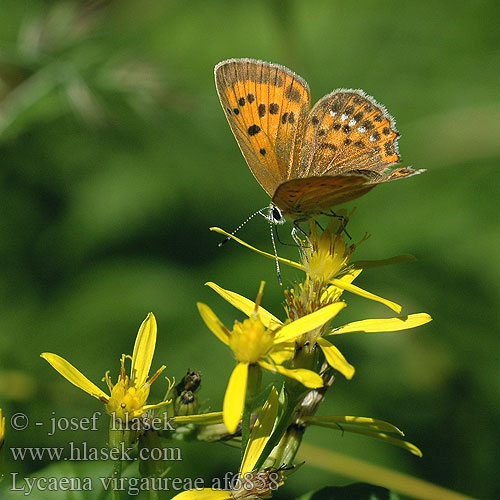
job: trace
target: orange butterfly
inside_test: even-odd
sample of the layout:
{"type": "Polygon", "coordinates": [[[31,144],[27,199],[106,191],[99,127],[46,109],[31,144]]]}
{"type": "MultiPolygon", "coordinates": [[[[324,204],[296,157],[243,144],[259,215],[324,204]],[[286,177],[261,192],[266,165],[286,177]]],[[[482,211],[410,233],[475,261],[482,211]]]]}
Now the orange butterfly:
{"type": "Polygon", "coordinates": [[[325,96],[310,110],[310,94],[307,82],[286,67],[257,60],[242,58],[223,61],[215,67],[215,82],[220,101],[230,126],[249,167],[258,182],[271,198],[270,217],[273,222],[284,222],[284,217],[299,221],[321,214],[332,207],[359,197],[381,183],[414,175],[424,171],[407,167],[387,169],[399,161],[397,142],[398,133],[393,119],[382,106],[361,90],[338,89],[325,96]]]}

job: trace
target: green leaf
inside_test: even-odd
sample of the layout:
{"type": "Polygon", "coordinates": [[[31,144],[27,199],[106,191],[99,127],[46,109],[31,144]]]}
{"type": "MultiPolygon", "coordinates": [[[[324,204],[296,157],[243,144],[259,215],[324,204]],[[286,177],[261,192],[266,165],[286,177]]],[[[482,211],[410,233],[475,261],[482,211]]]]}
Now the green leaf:
{"type": "Polygon", "coordinates": [[[314,492],[307,493],[295,500],[398,500],[399,497],[394,493],[382,487],[372,485],[364,483],[356,483],[342,487],[326,487],[314,492]]]}

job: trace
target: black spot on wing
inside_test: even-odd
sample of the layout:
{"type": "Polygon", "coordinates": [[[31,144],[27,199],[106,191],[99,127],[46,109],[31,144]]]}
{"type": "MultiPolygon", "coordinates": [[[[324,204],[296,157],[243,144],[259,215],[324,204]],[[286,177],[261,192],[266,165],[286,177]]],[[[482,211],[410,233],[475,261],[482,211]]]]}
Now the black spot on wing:
{"type": "Polygon", "coordinates": [[[292,101],[297,102],[299,102],[301,98],[301,95],[298,89],[293,86],[294,82],[292,82],[285,90],[285,97],[292,101]]]}
{"type": "Polygon", "coordinates": [[[373,123],[369,120],[365,120],[362,124],[363,127],[368,131],[373,129],[374,127],[373,123]]]}
{"type": "Polygon", "coordinates": [[[258,125],[254,124],[249,127],[247,131],[250,136],[253,136],[260,132],[261,128],[258,125]]]}
{"type": "Polygon", "coordinates": [[[262,103],[258,105],[258,116],[261,118],[265,116],[266,112],[266,105],[262,103]]]}
{"type": "Polygon", "coordinates": [[[269,104],[269,113],[272,114],[277,114],[279,109],[279,105],[276,103],[273,103],[269,104]]]}
{"type": "Polygon", "coordinates": [[[386,155],[390,156],[394,154],[395,153],[394,144],[392,141],[387,141],[389,142],[384,143],[384,148],[386,155]]]}

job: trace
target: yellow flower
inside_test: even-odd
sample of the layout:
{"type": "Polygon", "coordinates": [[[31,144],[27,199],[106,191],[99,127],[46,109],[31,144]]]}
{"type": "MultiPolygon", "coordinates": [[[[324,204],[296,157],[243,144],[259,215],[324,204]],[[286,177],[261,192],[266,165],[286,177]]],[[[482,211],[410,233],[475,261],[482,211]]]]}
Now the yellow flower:
{"type": "Polygon", "coordinates": [[[305,272],[310,276],[313,281],[318,281],[326,283],[340,274],[346,268],[350,258],[355,249],[367,236],[357,244],[346,245],[343,231],[345,224],[341,224],[339,220],[331,218],[327,227],[320,235],[318,235],[315,221],[311,219],[310,226],[310,232],[306,241],[298,235],[301,233],[295,233],[295,239],[299,246],[301,257],[305,272]]]}
{"type": "Polygon", "coordinates": [[[250,434],[239,471],[237,485],[231,490],[225,490],[208,488],[186,491],[175,496],[172,500],[229,500],[269,498],[272,491],[277,489],[283,482],[283,473],[279,470],[267,468],[258,472],[253,470],[271,435],[275,422],[278,410],[278,394],[275,388],[273,387],[266,401],[258,413],[256,421],[250,434]]]}
{"type": "MultiPolygon", "coordinates": [[[[418,313],[405,316],[391,318],[369,319],[351,323],[326,331],[321,327],[327,322],[318,323],[317,327],[303,328],[302,332],[310,343],[319,345],[327,362],[330,366],[344,375],[347,379],[351,379],[354,374],[355,369],[345,358],[337,347],[323,337],[355,332],[361,332],[370,333],[379,332],[402,331],[417,327],[431,321],[431,317],[425,313],[418,313]]],[[[254,303],[248,299],[236,293],[224,289],[213,283],[206,283],[228,302],[249,316],[254,308],[254,303]]],[[[259,316],[268,327],[276,328],[283,324],[277,318],[260,306],[258,310],[259,316]]],[[[345,306],[345,302],[337,302],[285,325],[283,329],[329,308],[337,308],[332,310],[331,319],[345,306]]],[[[296,343],[300,338],[295,337],[296,343]]]]}
{"type": "Polygon", "coordinates": [[[5,432],[5,417],[2,416],[2,411],[0,407],[0,449],[3,445],[5,432]]]}
{"type": "Polygon", "coordinates": [[[110,392],[109,396],[87,378],[78,370],[67,361],[58,355],[50,353],[42,353],[41,357],[47,361],[57,371],[71,383],[104,403],[107,413],[121,419],[130,419],[140,417],[145,411],[165,405],[171,401],[163,401],[157,404],[147,405],[146,402],[149,395],[151,385],[165,368],[164,364],[148,379],[156,342],[157,330],[156,319],[150,312],[141,325],[137,335],[132,356],[122,355],[120,372],[117,382],[113,387],[108,370],[104,377],[110,392]],[[125,358],[131,359],[130,377],[125,374],[125,358]]]}
{"type": "Polygon", "coordinates": [[[313,371],[301,368],[291,369],[283,367],[280,363],[287,359],[291,341],[307,332],[321,327],[331,320],[346,304],[341,302],[325,307],[320,310],[284,325],[275,317],[260,306],[264,282],[262,282],[255,303],[232,292],[227,292],[213,283],[206,284],[250,317],[242,322],[236,321],[232,330],[227,329],[207,305],[198,302],[199,312],[207,326],[220,340],[231,348],[237,364],[232,373],[225,394],[223,406],[224,423],[231,433],[235,431],[241,416],[245,400],[249,368],[256,366],[293,378],[309,388],[317,388],[323,385],[321,377],[313,371]],[[231,297],[238,303],[243,303],[246,307],[240,307],[226,298],[231,297]]]}
{"type": "MultiPolygon", "coordinates": [[[[357,245],[366,239],[366,235],[358,244],[346,245],[342,233],[345,227],[345,222],[341,225],[338,219],[330,219],[329,226],[318,236],[314,221],[310,222],[311,231],[306,240],[295,235],[300,251],[301,262],[295,262],[278,256],[279,261],[306,273],[306,278],[303,284],[299,285],[297,290],[290,290],[291,298],[299,310],[311,312],[338,300],[344,290],[367,299],[382,303],[397,313],[401,312],[401,306],[394,302],[374,294],[352,284],[364,268],[414,260],[413,256],[403,255],[388,259],[377,261],[362,261],[349,264],[349,260],[357,245]]],[[[240,244],[266,257],[274,260],[276,256],[255,248],[238,238],[217,227],[212,227],[211,230],[233,239],[240,244]]]]}

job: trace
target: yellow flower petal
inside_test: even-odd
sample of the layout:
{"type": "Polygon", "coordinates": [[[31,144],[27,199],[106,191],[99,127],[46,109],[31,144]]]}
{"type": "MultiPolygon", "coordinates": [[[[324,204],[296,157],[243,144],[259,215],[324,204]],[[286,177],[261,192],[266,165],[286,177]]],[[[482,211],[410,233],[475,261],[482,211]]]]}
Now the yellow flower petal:
{"type": "Polygon", "coordinates": [[[343,302],[338,302],[324,307],[316,311],[291,322],[287,324],[277,332],[274,342],[277,344],[291,340],[293,338],[313,330],[324,325],[339,313],[347,304],[343,302]]]}
{"type": "Polygon", "coordinates": [[[401,312],[402,307],[396,303],[389,300],[376,295],[362,289],[352,284],[340,279],[331,279],[330,283],[338,287],[355,294],[373,301],[379,302],[385,305],[397,313],[401,312]]]}
{"type": "Polygon", "coordinates": [[[323,381],[321,377],[316,373],[310,370],[301,368],[297,369],[289,369],[279,365],[273,365],[264,361],[259,361],[259,365],[265,369],[274,372],[279,373],[290,378],[292,378],[298,381],[308,388],[318,388],[323,386],[323,381]]]}
{"type": "Polygon", "coordinates": [[[228,345],[229,333],[227,329],[210,308],[206,304],[202,303],[197,303],[198,310],[203,320],[207,326],[224,344],[228,345]]]}
{"type": "Polygon", "coordinates": [[[252,471],[264,448],[268,441],[274,426],[275,421],[278,409],[278,393],[273,386],[266,401],[257,415],[257,419],[251,432],[241,465],[240,470],[240,476],[252,471]]]}
{"type": "Polygon", "coordinates": [[[248,363],[238,363],[231,374],[224,398],[223,405],[223,417],[224,423],[231,434],[235,432],[242,415],[245,399],[248,374],[248,363]]]}
{"type": "Polygon", "coordinates": [[[326,360],[330,366],[341,373],[349,380],[353,377],[355,370],[353,366],[349,364],[345,358],[338,349],[324,338],[318,338],[317,341],[322,350],[326,360]]]}
{"type": "Polygon", "coordinates": [[[57,371],[71,383],[82,390],[105,403],[109,402],[109,396],[104,393],[101,389],[94,384],[72,365],[60,356],[50,353],[42,353],[40,356],[44,359],[57,371]]]}
{"type": "Polygon", "coordinates": [[[205,488],[200,490],[193,490],[185,491],[173,497],[172,500],[232,500],[232,496],[229,491],[219,490],[214,490],[209,488],[205,488]]]}
{"type": "Polygon", "coordinates": [[[362,268],[351,268],[340,277],[335,279],[337,279],[343,283],[351,283],[360,275],[363,270],[362,268]]]}
{"type": "Polygon", "coordinates": [[[140,408],[134,411],[130,412],[129,417],[130,418],[135,418],[139,417],[147,411],[149,410],[158,408],[167,405],[171,403],[171,399],[167,401],[163,401],[155,404],[145,405],[144,405],[140,408]]]}
{"type": "MultiPolygon", "coordinates": [[[[255,307],[255,303],[252,301],[234,292],[222,288],[212,282],[204,283],[211,288],[225,300],[249,317],[253,314],[255,307]]],[[[259,318],[266,327],[267,328],[274,328],[281,325],[281,321],[273,315],[263,308],[259,306],[258,313],[259,318]]]]}
{"type": "Polygon", "coordinates": [[[417,327],[427,323],[432,320],[431,316],[426,313],[418,313],[410,315],[392,318],[370,319],[353,322],[334,329],[326,335],[333,335],[356,332],[362,332],[366,333],[400,331],[417,327]]]}
{"type": "MultiPolygon", "coordinates": [[[[270,254],[253,247],[242,240],[231,234],[217,227],[210,227],[210,230],[223,235],[230,238],[234,240],[243,246],[259,254],[269,258],[273,260],[276,258],[274,254],[270,254]]],[[[278,257],[278,260],[282,263],[286,264],[303,271],[306,269],[300,264],[285,258],[278,257]]]]}
{"type": "Polygon", "coordinates": [[[171,422],[178,424],[186,424],[207,425],[218,424],[223,422],[223,412],[209,412],[211,413],[199,414],[195,415],[177,416],[172,418],[171,422]]]}
{"type": "Polygon", "coordinates": [[[293,355],[295,351],[295,344],[294,340],[289,342],[279,343],[275,348],[269,355],[269,356],[275,364],[281,365],[290,359],[293,355]]]}
{"type": "Polygon", "coordinates": [[[2,446],[4,441],[5,431],[5,417],[2,416],[2,411],[0,407],[0,450],[2,446]]]}
{"type": "Polygon", "coordinates": [[[130,383],[132,387],[140,388],[146,383],[151,365],[156,343],[157,331],[157,327],[156,320],[153,314],[149,313],[141,325],[138,332],[135,343],[132,356],[130,383]]]}

